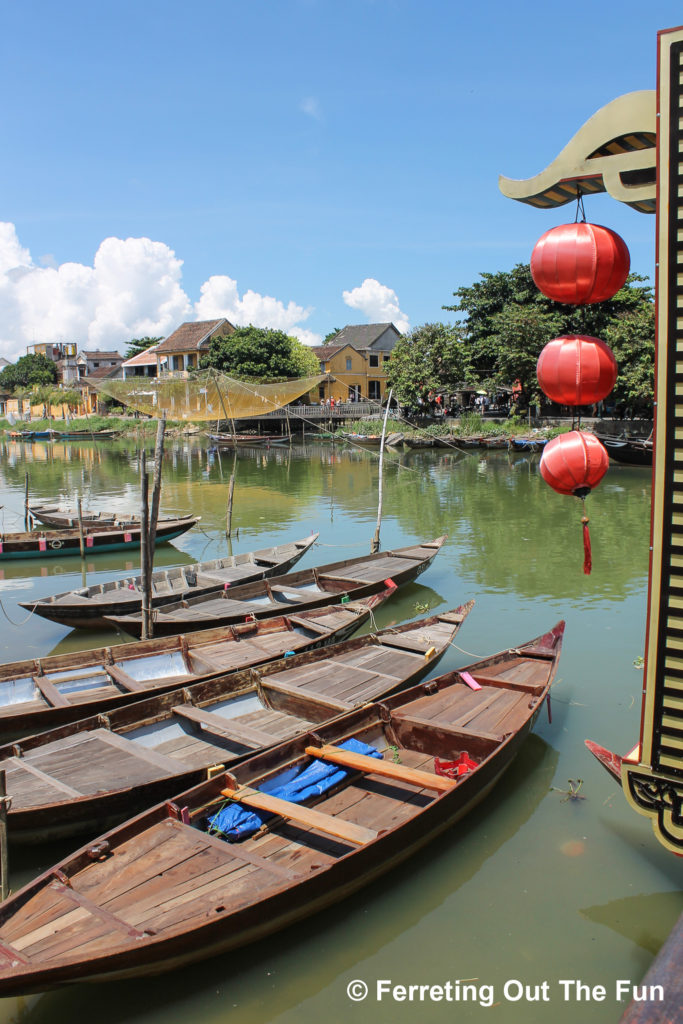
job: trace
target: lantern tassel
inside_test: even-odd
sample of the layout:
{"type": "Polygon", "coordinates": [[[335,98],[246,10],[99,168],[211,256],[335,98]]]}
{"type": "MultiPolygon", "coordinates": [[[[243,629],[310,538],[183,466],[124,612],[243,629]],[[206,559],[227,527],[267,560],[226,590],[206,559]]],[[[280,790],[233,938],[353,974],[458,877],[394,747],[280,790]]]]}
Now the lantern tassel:
{"type": "Polygon", "coordinates": [[[584,552],[584,566],[583,568],[584,574],[589,575],[592,569],[592,557],[590,536],[589,529],[589,521],[588,517],[584,515],[582,518],[584,552]]]}

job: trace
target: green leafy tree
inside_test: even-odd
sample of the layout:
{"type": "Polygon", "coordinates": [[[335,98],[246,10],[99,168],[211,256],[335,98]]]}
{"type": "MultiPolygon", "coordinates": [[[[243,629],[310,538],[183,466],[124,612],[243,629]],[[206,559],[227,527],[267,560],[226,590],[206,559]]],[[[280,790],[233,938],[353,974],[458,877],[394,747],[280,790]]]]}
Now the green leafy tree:
{"type": "Polygon", "coordinates": [[[319,370],[319,362],[310,348],[282,331],[251,326],[238,328],[231,335],[211,339],[209,352],[200,359],[200,369],[216,368],[234,377],[262,381],[273,381],[316,374],[319,370]]]}
{"type": "Polygon", "coordinates": [[[29,354],[19,358],[15,364],[6,367],[0,374],[0,388],[13,392],[18,388],[31,388],[38,385],[50,385],[55,383],[57,379],[57,370],[54,362],[41,354],[29,354]]]}
{"type": "Polygon", "coordinates": [[[557,303],[545,297],[535,286],[528,265],[517,264],[510,272],[481,273],[481,280],[454,292],[457,303],[443,308],[460,315],[472,380],[488,387],[510,383],[519,378],[528,399],[540,396],[535,374],[536,362],[544,345],[554,337],[569,334],[582,334],[600,338],[620,349],[614,353],[621,367],[614,398],[644,408],[652,399],[652,388],[654,341],[654,313],[652,289],[640,275],[630,275],[626,283],[611,300],[584,306],[574,306],[557,303]]]}
{"type": "Polygon", "coordinates": [[[332,341],[342,329],[338,327],[327,333],[323,339],[322,345],[326,345],[332,341]]]}
{"type": "Polygon", "coordinates": [[[405,405],[416,407],[419,399],[435,388],[452,386],[467,378],[467,348],[463,345],[461,328],[441,323],[433,323],[417,327],[399,339],[393,349],[387,368],[387,381],[398,401],[405,405]]]}
{"type": "Polygon", "coordinates": [[[137,339],[132,339],[129,343],[124,356],[126,360],[135,356],[146,350],[153,345],[161,341],[162,337],[148,337],[147,336],[137,339]]]}

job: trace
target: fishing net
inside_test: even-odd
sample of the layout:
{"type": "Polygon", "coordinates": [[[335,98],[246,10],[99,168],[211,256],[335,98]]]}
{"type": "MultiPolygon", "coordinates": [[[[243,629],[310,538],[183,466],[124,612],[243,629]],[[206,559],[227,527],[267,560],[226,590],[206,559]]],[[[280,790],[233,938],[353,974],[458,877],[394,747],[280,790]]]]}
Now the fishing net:
{"type": "Polygon", "coordinates": [[[317,387],[326,375],[319,375],[266,384],[257,384],[237,380],[216,371],[206,371],[187,378],[173,377],[152,378],[106,379],[95,384],[99,393],[106,395],[126,406],[153,417],[159,417],[163,412],[170,420],[207,421],[225,419],[239,419],[262,415],[279,409],[317,387]]]}

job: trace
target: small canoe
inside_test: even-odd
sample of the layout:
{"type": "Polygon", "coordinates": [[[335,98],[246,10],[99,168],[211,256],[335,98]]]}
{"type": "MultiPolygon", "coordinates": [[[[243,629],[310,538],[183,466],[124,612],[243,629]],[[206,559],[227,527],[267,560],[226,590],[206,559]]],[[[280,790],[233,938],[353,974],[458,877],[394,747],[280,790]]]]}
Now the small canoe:
{"type": "Polygon", "coordinates": [[[512,448],[516,450],[537,452],[542,450],[549,440],[544,437],[512,437],[511,442],[512,448]]]}
{"type": "Polygon", "coordinates": [[[435,439],[432,437],[423,437],[406,435],[404,438],[404,444],[411,449],[426,449],[435,447],[435,439]]]}
{"type": "MultiPolygon", "coordinates": [[[[316,533],[297,541],[173,569],[154,571],[152,579],[152,608],[203,594],[215,593],[220,590],[288,572],[314,544],[319,535],[316,533]]],[[[54,595],[34,601],[22,602],[20,606],[32,610],[43,617],[73,628],[107,628],[105,616],[119,614],[133,614],[141,610],[142,582],[139,575],[54,595]]]]}
{"type": "MultiPolygon", "coordinates": [[[[448,612],[311,651],[303,632],[313,632],[323,612],[310,612],[299,620],[291,616],[293,646],[306,651],[261,666],[228,673],[61,727],[0,748],[0,768],[6,772],[7,792],[12,801],[8,821],[10,838],[15,841],[38,842],[87,832],[92,835],[176,792],[205,780],[217,764],[224,768],[347,711],[416,682],[430,672],[454,638],[474,601],[448,612]]],[[[212,655],[218,644],[192,645],[189,661],[212,655]]],[[[249,637],[237,644],[224,641],[222,649],[249,646],[249,637]]],[[[354,617],[359,626],[368,618],[369,610],[354,617]]],[[[261,638],[277,639],[261,625],[261,638]]]]}
{"type": "Polygon", "coordinates": [[[18,735],[50,728],[198,681],[282,657],[289,651],[298,651],[345,639],[369,618],[369,611],[392,592],[388,590],[361,603],[336,604],[324,609],[299,613],[295,616],[282,615],[260,622],[253,622],[162,639],[155,639],[4,664],[0,666],[0,735],[18,735]]]}
{"type": "MultiPolygon", "coordinates": [[[[322,607],[346,597],[356,600],[370,596],[389,586],[397,586],[413,580],[427,569],[447,538],[443,536],[436,540],[390,551],[379,552],[360,559],[350,559],[288,574],[165,605],[155,610],[154,633],[159,636],[262,618],[304,608],[322,607]]],[[[106,616],[107,622],[134,636],[142,636],[142,617],[140,611],[132,614],[106,616]]]]}
{"type": "MultiPolygon", "coordinates": [[[[80,554],[80,534],[78,529],[64,529],[0,534],[0,562],[9,559],[55,557],[80,554]]],[[[140,526],[134,524],[124,527],[92,525],[84,528],[86,554],[90,556],[101,551],[134,550],[140,547],[140,526]]],[[[201,517],[189,516],[160,519],[157,526],[156,544],[165,543],[183,534],[199,521],[201,517]]]]}
{"type": "Polygon", "coordinates": [[[278,442],[287,439],[280,435],[237,434],[215,433],[208,435],[211,442],[218,447],[225,447],[260,446],[278,442]]]}
{"type": "Polygon", "coordinates": [[[67,431],[52,430],[52,436],[54,441],[78,441],[101,440],[109,440],[117,437],[119,432],[115,430],[103,430],[95,432],[86,430],[72,431],[67,431]]]}
{"type": "MultiPolygon", "coordinates": [[[[377,435],[373,434],[369,435],[365,434],[348,432],[340,432],[341,437],[353,444],[359,445],[363,447],[380,447],[382,439],[381,434],[377,435]]],[[[386,434],[384,440],[385,446],[397,446],[403,443],[405,436],[402,432],[391,432],[386,434]]]]}
{"type": "Polygon", "coordinates": [[[653,443],[651,438],[619,437],[597,434],[594,434],[607,450],[609,457],[624,464],[651,466],[653,462],[653,443]]]}
{"type": "Polygon", "coordinates": [[[563,622],[541,638],[350,712],[255,756],[156,806],[81,847],[5,901],[0,916],[0,997],[26,994],[76,981],[109,981],[167,971],[240,947],[346,899],[448,830],[487,795],[520,750],[546,699],[559,660],[563,622]]]}
{"type": "MultiPolygon", "coordinates": [[[[32,519],[52,529],[77,529],[79,522],[78,510],[71,508],[62,509],[57,506],[41,506],[31,505],[29,509],[29,514],[32,519]]],[[[137,514],[121,512],[121,513],[88,510],[84,509],[81,513],[81,520],[84,526],[106,526],[110,527],[139,524],[140,518],[137,514]]]]}

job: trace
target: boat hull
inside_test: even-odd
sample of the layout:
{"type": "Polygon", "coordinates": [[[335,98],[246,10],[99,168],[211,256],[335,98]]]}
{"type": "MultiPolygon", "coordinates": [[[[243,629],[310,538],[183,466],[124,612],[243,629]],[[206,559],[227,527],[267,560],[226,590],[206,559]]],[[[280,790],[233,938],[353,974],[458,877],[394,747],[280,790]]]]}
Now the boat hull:
{"type": "MultiPolygon", "coordinates": [[[[60,557],[71,555],[80,555],[80,536],[78,530],[60,530],[58,531],[44,531],[43,537],[36,533],[7,535],[0,537],[0,562],[12,559],[60,557]]],[[[132,526],[124,529],[90,528],[85,529],[85,551],[88,556],[102,551],[135,550],[140,548],[140,526],[132,526]]],[[[182,535],[199,521],[199,517],[189,516],[183,518],[158,524],[156,535],[156,544],[166,543],[182,535]]]]}

